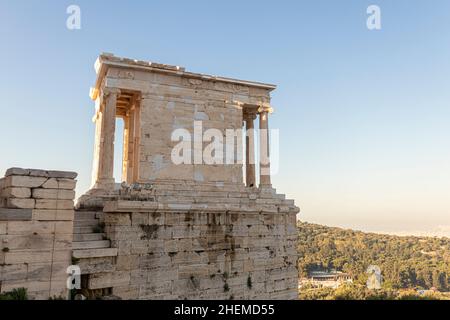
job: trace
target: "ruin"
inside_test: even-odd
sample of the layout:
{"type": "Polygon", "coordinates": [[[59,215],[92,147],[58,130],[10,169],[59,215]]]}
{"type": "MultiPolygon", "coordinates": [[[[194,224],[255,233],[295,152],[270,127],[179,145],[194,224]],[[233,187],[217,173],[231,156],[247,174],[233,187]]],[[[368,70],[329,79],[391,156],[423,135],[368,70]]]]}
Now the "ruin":
{"type": "MultiPolygon", "coordinates": [[[[39,217],[44,216],[55,229],[64,221],[64,258],[58,267],[58,278],[52,283],[53,273],[38,280],[46,285],[34,287],[28,281],[30,272],[27,254],[34,255],[34,247],[28,247],[16,264],[10,264],[14,250],[0,252],[0,293],[14,287],[27,287],[34,298],[44,298],[56,294],[67,295],[62,269],[75,262],[81,269],[81,293],[88,297],[111,296],[123,299],[298,299],[297,246],[296,215],[299,211],[292,200],[287,200],[272,187],[270,173],[268,119],[271,112],[270,95],[274,85],[189,72],[181,67],[116,57],[110,54],[101,54],[95,64],[97,78],[90,94],[95,103],[95,139],[91,189],[79,198],[74,211],[73,202],[74,194],[58,191],[66,186],[67,174],[48,191],[41,191],[52,177],[48,170],[46,178],[35,185],[28,185],[26,181],[16,184],[10,181],[37,178],[33,170],[12,169],[0,183],[0,245],[3,249],[14,228],[10,219],[21,210],[28,210],[29,227],[24,229],[22,237],[40,236],[39,217]],[[238,142],[242,137],[239,130],[248,130],[242,144],[236,143],[236,161],[221,164],[193,161],[179,164],[172,161],[174,148],[181,141],[172,139],[174,130],[185,129],[195,135],[195,124],[199,121],[205,129],[214,129],[225,137],[227,130],[235,130],[238,142]],[[116,183],[114,172],[115,127],[117,118],[123,119],[124,127],[121,183],[116,183]],[[46,212],[38,200],[40,196],[50,197],[55,203],[44,205],[46,212]],[[256,151],[255,122],[257,118],[259,123],[259,147],[256,151]],[[14,277],[20,264],[27,264],[20,278],[14,277]],[[71,251],[71,260],[66,256],[71,251]]],[[[193,143],[192,153],[187,158],[195,158],[210,143],[200,138],[200,143],[193,143]]],[[[48,252],[57,250],[52,246],[48,252]]]]}

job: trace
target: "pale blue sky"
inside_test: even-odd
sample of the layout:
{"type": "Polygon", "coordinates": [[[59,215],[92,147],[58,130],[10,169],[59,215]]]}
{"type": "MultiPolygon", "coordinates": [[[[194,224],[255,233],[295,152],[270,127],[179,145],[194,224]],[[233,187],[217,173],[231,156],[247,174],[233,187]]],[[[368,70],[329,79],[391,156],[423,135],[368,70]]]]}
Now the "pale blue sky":
{"type": "Polygon", "coordinates": [[[432,232],[439,228],[450,234],[450,2],[446,0],[420,1],[349,0],[269,1],[34,1],[0,0],[0,93],[2,98],[0,104],[0,172],[12,166],[73,170],[79,172],[79,193],[89,187],[94,135],[93,104],[87,94],[95,78],[93,64],[99,52],[112,52],[116,55],[185,66],[188,70],[278,84],[272,101],[276,111],[270,119],[271,128],[280,128],[281,146],[281,169],[273,181],[278,190],[295,199],[302,210],[301,218],[306,221],[378,231],[401,232],[432,232]],[[366,27],[366,10],[369,4],[379,4],[382,14],[382,31],[369,31],[366,27]],[[71,4],[80,5],[82,13],[82,30],[66,30],[66,7],[71,4]]]}

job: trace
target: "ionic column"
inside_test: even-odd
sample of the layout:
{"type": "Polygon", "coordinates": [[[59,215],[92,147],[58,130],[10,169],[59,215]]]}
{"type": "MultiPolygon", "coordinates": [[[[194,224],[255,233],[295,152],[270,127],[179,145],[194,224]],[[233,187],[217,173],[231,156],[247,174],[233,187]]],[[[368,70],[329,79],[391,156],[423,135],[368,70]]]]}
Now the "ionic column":
{"type": "Polygon", "coordinates": [[[140,96],[135,99],[134,114],[134,131],[133,135],[134,137],[133,148],[134,146],[133,153],[133,169],[132,182],[138,182],[140,178],[140,152],[141,130],[141,106],[142,100],[140,96]]]}
{"type": "Polygon", "coordinates": [[[130,110],[129,120],[128,118],[129,127],[128,142],[127,140],[128,148],[128,165],[127,170],[126,181],[127,183],[131,183],[133,182],[134,160],[134,151],[135,119],[135,109],[130,110]]]}
{"type": "Polygon", "coordinates": [[[98,177],[96,185],[96,188],[109,190],[114,188],[115,181],[113,173],[114,171],[114,147],[115,135],[116,113],[117,98],[120,93],[119,89],[104,88],[102,91],[104,104],[103,105],[102,120],[101,125],[102,125],[99,149],[99,164],[98,177]]]}
{"type": "Polygon", "coordinates": [[[260,187],[271,187],[270,167],[269,140],[268,115],[272,110],[270,106],[264,105],[259,108],[258,111],[259,115],[260,143],[260,187]]]}
{"type": "Polygon", "coordinates": [[[256,118],[256,114],[248,113],[244,113],[244,119],[246,126],[246,183],[247,187],[256,187],[255,166],[255,155],[254,132],[254,119],[256,118]]]}
{"type": "Polygon", "coordinates": [[[127,182],[128,180],[129,164],[129,150],[130,128],[130,112],[128,111],[123,118],[124,123],[123,138],[123,151],[122,172],[122,182],[127,182]]]}

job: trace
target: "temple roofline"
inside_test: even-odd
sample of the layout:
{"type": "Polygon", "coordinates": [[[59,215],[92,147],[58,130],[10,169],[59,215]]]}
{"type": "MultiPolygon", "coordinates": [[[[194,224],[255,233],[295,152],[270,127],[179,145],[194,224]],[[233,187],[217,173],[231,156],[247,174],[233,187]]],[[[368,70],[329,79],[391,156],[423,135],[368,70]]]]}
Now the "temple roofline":
{"type": "Polygon", "coordinates": [[[136,60],[114,56],[113,54],[107,53],[102,53],[97,59],[95,63],[95,68],[97,75],[95,85],[91,90],[91,98],[95,101],[96,95],[103,79],[106,75],[109,67],[129,68],[151,72],[161,73],[175,75],[199,80],[221,82],[235,84],[264,89],[271,91],[275,90],[277,85],[252,81],[242,80],[205,74],[188,72],[184,67],[170,65],[151,62],[149,61],[136,60]]]}

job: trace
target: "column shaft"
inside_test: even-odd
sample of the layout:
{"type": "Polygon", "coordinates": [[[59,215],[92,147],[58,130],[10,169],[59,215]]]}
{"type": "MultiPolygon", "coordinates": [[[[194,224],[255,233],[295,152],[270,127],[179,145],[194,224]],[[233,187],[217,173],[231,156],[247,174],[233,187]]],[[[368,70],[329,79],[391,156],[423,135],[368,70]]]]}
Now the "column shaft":
{"type": "Polygon", "coordinates": [[[269,112],[265,109],[262,109],[259,113],[260,140],[260,187],[271,187],[270,167],[269,140],[268,116],[269,112]]]}
{"type": "Polygon", "coordinates": [[[127,179],[129,168],[129,147],[130,125],[130,114],[128,111],[127,113],[123,118],[124,123],[123,138],[123,150],[122,171],[122,175],[121,180],[122,182],[126,182],[129,180],[127,179]]]}
{"type": "Polygon", "coordinates": [[[141,104],[142,98],[137,98],[135,103],[134,118],[134,140],[133,147],[134,145],[133,156],[133,171],[132,182],[138,182],[140,179],[140,152],[141,130],[141,117],[140,112],[141,108],[141,104]]]}
{"type": "Polygon", "coordinates": [[[255,166],[255,154],[254,131],[254,121],[255,117],[253,114],[245,115],[246,133],[246,183],[247,187],[256,187],[255,166]]]}
{"type": "Polygon", "coordinates": [[[128,142],[127,140],[128,146],[128,159],[127,174],[126,179],[127,183],[131,183],[135,181],[133,181],[134,161],[134,151],[135,119],[135,109],[134,109],[130,111],[129,120],[128,118],[129,125],[129,129],[128,142]]]}
{"type": "Polygon", "coordinates": [[[100,158],[102,157],[101,153],[102,147],[101,149],[102,140],[101,135],[102,137],[102,117],[103,115],[101,109],[101,99],[97,97],[96,104],[96,113],[93,119],[95,126],[95,140],[94,145],[93,162],[91,182],[91,187],[94,188],[97,183],[99,179],[100,167],[100,158]]]}
{"type": "Polygon", "coordinates": [[[114,145],[115,135],[116,113],[117,98],[119,91],[109,89],[103,91],[104,97],[103,96],[104,102],[103,109],[102,122],[101,139],[99,156],[99,168],[97,188],[104,189],[110,189],[114,188],[114,145]]]}

